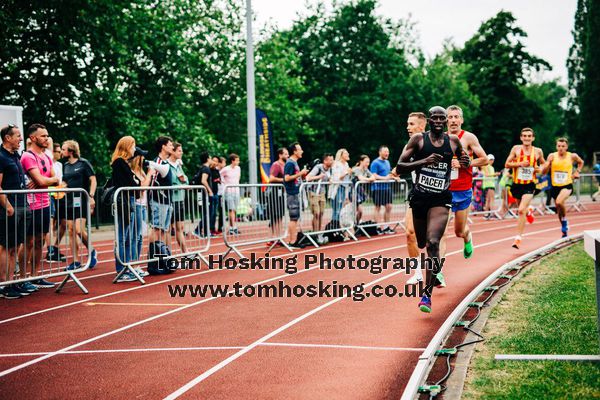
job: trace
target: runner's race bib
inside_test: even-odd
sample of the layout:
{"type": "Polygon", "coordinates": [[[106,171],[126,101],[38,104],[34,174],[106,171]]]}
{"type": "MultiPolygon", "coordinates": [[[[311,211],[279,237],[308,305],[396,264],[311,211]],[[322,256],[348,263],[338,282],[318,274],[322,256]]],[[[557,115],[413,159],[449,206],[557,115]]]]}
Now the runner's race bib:
{"type": "Polygon", "coordinates": [[[451,180],[454,180],[458,179],[459,175],[459,170],[456,168],[452,168],[451,173],[451,180]]]}
{"type": "Polygon", "coordinates": [[[533,180],[534,168],[535,167],[519,167],[517,171],[517,179],[520,180],[525,181],[529,181],[533,180]]]}
{"type": "Polygon", "coordinates": [[[430,189],[431,189],[432,192],[441,192],[444,190],[444,186],[445,180],[443,179],[438,178],[425,175],[421,174],[420,176],[419,174],[419,184],[423,187],[430,189]]]}
{"type": "Polygon", "coordinates": [[[566,172],[555,171],[553,177],[553,182],[556,184],[563,185],[567,183],[568,179],[568,173],[566,172]]]}

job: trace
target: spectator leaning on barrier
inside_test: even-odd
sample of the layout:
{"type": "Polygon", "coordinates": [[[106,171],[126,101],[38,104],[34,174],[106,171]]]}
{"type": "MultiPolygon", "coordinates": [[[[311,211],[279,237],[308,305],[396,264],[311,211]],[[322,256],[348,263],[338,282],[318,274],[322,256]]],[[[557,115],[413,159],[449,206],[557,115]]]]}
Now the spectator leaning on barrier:
{"type": "Polygon", "coordinates": [[[290,221],[288,230],[289,234],[288,241],[291,247],[295,247],[297,239],[297,222],[300,216],[300,205],[299,190],[302,182],[302,178],[306,176],[308,172],[305,166],[301,171],[298,165],[298,160],[302,158],[303,151],[299,143],[295,142],[289,146],[288,151],[290,155],[284,167],[284,182],[287,198],[287,204],[290,221]]]}
{"type": "MultiPolygon", "coordinates": [[[[140,259],[142,253],[144,232],[147,231],[147,225],[145,226],[148,217],[147,208],[147,190],[139,192],[135,199],[135,208],[133,214],[131,229],[133,242],[131,246],[132,256],[131,261],[136,261],[140,259]]],[[[132,171],[139,182],[141,187],[145,187],[149,186],[154,173],[154,169],[149,169],[148,173],[144,172],[145,157],[149,152],[136,147],[133,158],[129,160],[129,164],[132,171]]],[[[146,276],[147,272],[138,267],[135,269],[140,276],[146,276]]]]}
{"type": "MultiPolygon", "coordinates": [[[[373,182],[375,178],[369,169],[370,162],[370,158],[366,155],[360,155],[359,159],[355,166],[352,169],[352,175],[353,183],[359,182],[368,183],[373,182]]],[[[357,207],[356,212],[356,221],[357,225],[361,220],[362,216],[362,204],[366,199],[365,184],[360,184],[356,186],[356,193],[352,195],[356,195],[356,203],[357,207]]]]}
{"type": "Polygon", "coordinates": [[[332,221],[339,221],[340,212],[348,198],[352,177],[352,170],[349,165],[350,155],[346,149],[342,148],[336,152],[335,160],[332,166],[332,174],[331,178],[332,184],[329,191],[328,196],[332,201],[332,207],[333,211],[332,216],[332,221]]]}
{"type": "MultiPolygon", "coordinates": [[[[278,236],[282,233],[281,230],[282,226],[281,223],[285,215],[284,205],[283,201],[279,199],[278,193],[279,192],[270,188],[267,193],[268,205],[268,210],[270,221],[270,228],[273,236],[278,236]]],[[[277,150],[278,160],[273,163],[270,168],[269,184],[283,184],[285,175],[283,171],[289,155],[287,148],[280,148],[277,150]]],[[[271,246],[274,242],[267,242],[267,246],[271,246]]]]}
{"type": "MultiPolygon", "coordinates": [[[[25,196],[17,194],[0,194],[0,282],[14,279],[16,272],[16,248],[24,242],[27,225],[31,223],[31,214],[25,196]]],[[[9,125],[2,128],[0,132],[2,143],[0,150],[0,189],[4,191],[15,190],[26,190],[25,175],[18,152],[22,138],[20,130],[15,125],[9,125]]],[[[0,287],[0,296],[9,299],[17,299],[30,292],[22,288],[20,284],[16,284],[0,287]]],[[[54,287],[52,283],[40,280],[34,284],[39,287],[54,287]],[[44,286],[45,282],[49,286],[44,286]]],[[[25,276],[22,269],[21,276],[25,276]]]]}
{"type": "MultiPolygon", "coordinates": [[[[326,204],[327,185],[321,185],[330,181],[332,176],[332,167],[334,159],[332,154],[327,153],[322,156],[322,162],[314,166],[310,172],[306,175],[306,181],[314,183],[308,186],[308,199],[310,208],[313,215],[312,226],[313,232],[317,232],[322,230],[322,220],[326,204]]],[[[324,241],[324,237],[320,234],[316,241],[321,245],[324,241]]]]}
{"type": "MultiPolygon", "coordinates": [[[[66,230],[66,220],[64,215],[59,216],[57,212],[59,203],[65,196],[65,192],[50,193],[51,211],[50,232],[47,238],[48,249],[46,257],[46,260],[51,261],[66,261],[66,257],[59,252],[59,246],[66,230]],[[54,238],[55,242],[53,246],[50,242],[54,238]]],[[[59,161],[62,157],[62,152],[60,143],[53,143],[53,168],[56,176],[59,180],[58,188],[64,187],[62,182],[63,172],[63,164],[59,161]]]]}
{"type": "MultiPolygon", "coordinates": [[[[41,266],[42,252],[45,236],[49,232],[50,222],[50,201],[48,192],[28,195],[28,199],[32,213],[32,224],[28,226],[26,237],[25,250],[22,246],[19,256],[20,267],[22,271],[26,271],[31,266],[29,271],[34,277],[41,266]]],[[[27,134],[31,140],[31,148],[21,156],[21,164],[31,180],[27,189],[46,189],[50,186],[57,186],[60,180],[54,174],[52,158],[45,152],[49,145],[49,135],[44,125],[34,124],[27,129],[27,134]]]]}
{"type": "MultiPolygon", "coordinates": [[[[115,249],[116,263],[116,270],[118,274],[124,267],[120,260],[124,263],[130,262],[133,258],[133,249],[132,251],[134,234],[131,222],[132,212],[135,208],[135,195],[133,192],[123,191],[117,199],[116,209],[117,217],[117,248],[115,249]]],[[[115,189],[123,187],[140,187],[140,179],[135,175],[130,166],[129,161],[135,154],[136,146],[134,138],[130,136],[124,136],[118,142],[116,146],[111,159],[112,178],[112,184],[115,189]]],[[[133,281],[136,279],[134,275],[128,272],[124,272],[119,278],[118,282],[133,281]]]]}
{"type": "MultiPolygon", "coordinates": [[[[237,228],[236,223],[236,211],[239,205],[240,199],[240,194],[239,187],[225,188],[224,199],[228,212],[229,224],[229,234],[237,235],[240,233],[237,228]]],[[[232,185],[237,186],[240,182],[241,170],[239,166],[240,159],[237,154],[232,153],[228,156],[230,164],[220,171],[221,179],[224,185],[232,185]]]]}
{"type": "Polygon", "coordinates": [[[209,200],[210,208],[210,232],[212,236],[216,236],[222,232],[217,230],[217,215],[220,214],[220,199],[221,197],[219,191],[221,185],[220,166],[220,161],[218,157],[212,157],[212,161],[210,167],[210,187],[212,192],[212,196],[209,200]]]}
{"type": "MultiPolygon", "coordinates": [[[[80,148],[78,142],[71,140],[66,140],[62,146],[62,156],[67,159],[63,169],[63,181],[67,188],[86,190],[89,194],[89,207],[92,212],[95,207],[95,202],[94,198],[97,185],[97,182],[94,170],[88,160],[80,157],[80,148]]],[[[73,258],[73,263],[68,267],[75,268],[80,267],[79,256],[79,250],[77,244],[77,235],[81,238],[82,243],[87,247],[89,244],[86,227],[87,210],[88,206],[86,197],[79,193],[67,193],[65,197],[66,201],[58,203],[65,209],[59,211],[59,215],[66,217],[73,258]]],[[[94,268],[97,263],[97,251],[90,246],[90,263],[89,268],[94,268]]]]}
{"type": "MultiPolygon", "coordinates": [[[[485,197],[485,203],[484,210],[490,212],[494,205],[495,191],[496,177],[500,174],[495,172],[493,165],[495,158],[494,154],[488,154],[487,157],[489,161],[488,165],[482,166],[481,170],[483,174],[483,183],[482,187],[485,197]]],[[[492,216],[489,213],[484,216],[488,219],[492,216]]]]}
{"type": "MultiPolygon", "coordinates": [[[[219,204],[224,195],[224,184],[222,180],[220,172],[226,167],[226,159],[220,155],[218,158],[218,166],[220,182],[218,185],[219,204]]],[[[223,213],[223,209],[219,206],[219,214],[217,232],[222,233],[224,224],[224,220],[225,216],[223,213]]]]}
{"type": "MultiPolygon", "coordinates": [[[[171,223],[171,216],[173,211],[172,202],[172,195],[168,188],[164,190],[153,190],[149,191],[149,223],[151,227],[149,237],[149,243],[151,248],[150,255],[163,254],[156,251],[165,244],[171,252],[171,238],[169,230],[171,223]]],[[[167,136],[159,136],[155,143],[155,149],[158,154],[155,162],[159,167],[151,182],[151,187],[163,187],[167,188],[172,186],[171,170],[169,166],[168,159],[173,151],[173,139],[167,136]]]]}
{"type": "MultiPolygon", "coordinates": [[[[385,183],[375,182],[372,186],[372,195],[375,206],[376,222],[380,223],[380,210],[383,205],[385,210],[383,219],[386,224],[390,221],[392,206],[393,195],[391,185],[390,183],[385,183]]],[[[376,180],[384,180],[399,179],[391,175],[391,167],[389,161],[389,148],[383,144],[379,149],[379,157],[372,162],[370,169],[376,180]]],[[[396,232],[389,226],[378,228],[379,234],[393,234],[396,232]]]]}
{"type": "MultiPolygon", "coordinates": [[[[212,188],[210,184],[212,175],[210,168],[212,161],[209,154],[206,151],[200,154],[201,165],[197,175],[197,182],[194,183],[205,187],[209,202],[213,195],[212,188]]],[[[208,236],[208,230],[207,225],[210,222],[204,220],[205,215],[201,208],[199,215],[199,222],[193,233],[196,236],[202,238],[208,236]]],[[[202,205],[206,207],[205,201],[207,199],[203,199],[202,205]]],[[[209,212],[210,214],[210,207],[209,212]]]]}
{"type": "MultiPolygon", "coordinates": [[[[172,193],[172,202],[173,210],[171,222],[175,231],[176,240],[179,245],[182,252],[187,254],[187,249],[184,232],[184,225],[186,209],[185,204],[186,194],[186,190],[174,190],[172,193]]],[[[173,145],[173,151],[170,155],[168,160],[170,169],[171,185],[174,186],[186,185],[189,183],[188,179],[183,170],[182,163],[182,159],[183,151],[181,143],[175,142],[173,145]]]]}

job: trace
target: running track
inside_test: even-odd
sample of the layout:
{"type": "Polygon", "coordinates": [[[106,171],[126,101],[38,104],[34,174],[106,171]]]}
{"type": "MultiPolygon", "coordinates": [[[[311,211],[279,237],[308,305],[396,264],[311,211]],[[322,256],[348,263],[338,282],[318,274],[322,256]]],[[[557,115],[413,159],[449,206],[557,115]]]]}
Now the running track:
{"type": "MultiPolygon", "coordinates": [[[[289,275],[281,271],[208,270],[180,271],[166,277],[149,277],[145,286],[134,283],[113,284],[112,242],[95,243],[101,259],[98,267],[81,275],[91,294],[83,295],[71,282],[60,295],[47,289],[21,300],[0,300],[0,392],[3,398],[146,398],[229,399],[233,398],[372,399],[399,398],[419,355],[447,316],[466,294],[498,266],[560,237],[559,225],[555,216],[543,216],[527,227],[521,250],[511,249],[515,220],[487,222],[477,216],[472,226],[475,248],[474,257],[467,261],[462,258],[462,242],[450,235],[444,271],[449,288],[434,291],[432,315],[420,313],[415,298],[368,298],[359,303],[347,298],[169,298],[166,284],[232,284],[237,281],[248,284],[276,282],[281,279],[289,285],[316,283],[320,280],[349,284],[366,283],[392,284],[401,288],[407,277],[403,271],[386,270],[377,276],[363,270],[304,270],[302,263],[297,274],[289,275]]],[[[299,255],[323,252],[329,257],[363,256],[407,257],[405,237],[399,234],[297,251],[299,255]]],[[[600,229],[600,207],[592,207],[586,212],[570,214],[571,234],[590,229],[600,229]]],[[[212,246],[212,254],[225,252],[223,243],[212,246]]],[[[266,247],[254,246],[254,251],[262,256],[266,247]]],[[[271,255],[291,256],[280,248],[271,255]]]]}

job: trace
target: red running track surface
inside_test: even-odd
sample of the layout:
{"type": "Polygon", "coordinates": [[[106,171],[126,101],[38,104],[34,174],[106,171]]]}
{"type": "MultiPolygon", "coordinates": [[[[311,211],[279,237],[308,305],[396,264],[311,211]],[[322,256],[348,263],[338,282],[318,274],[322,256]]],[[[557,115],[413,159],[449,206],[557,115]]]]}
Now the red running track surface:
{"type": "MultiPolygon", "coordinates": [[[[405,236],[401,234],[365,239],[299,251],[299,273],[287,274],[280,270],[219,270],[179,271],[166,277],[149,277],[145,286],[133,283],[112,284],[114,265],[111,242],[96,243],[102,261],[96,269],[81,274],[91,294],[85,296],[71,283],[60,295],[46,289],[20,300],[0,300],[0,392],[3,398],[150,398],[229,399],[233,398],[372,399],[399,398],[421,353],[447,316],[476,285],[502,264],[560,237],[560,226],[555,216],[543,216],[527,227],[522,249],[516,250],[511,247],[515,231],[515,220],[487,222],[476,216],[472,227],[475,249],[473,259],[463,260],[462,242],[449,231],[448,252],[444,273],[449,287],[434,291],[432,315],[418,311],[416,298],[369,298],[356,302],[349,298],[170,298],[167,284],[223,284],[285,281],[289,285],[315,284],[320,280],[351,285],[376,281],[401,288],[408,277],[403,271],[387,270],[378,275],[362,270],[335,270],[303,269],[303,255],[323,253],[328,257],[407,257],[405,236]]],[[[568,216],[572,234],[600,227],[600,207],[568,216]]],[[[226,250],[221,243],[210,250],[215,254],[226,250]]],[[[292,257],[282,249],[277,249],[271,254],[292,257]]],[[[254,246],[255,254],[264,255],[265,247],[254,246]]]]}

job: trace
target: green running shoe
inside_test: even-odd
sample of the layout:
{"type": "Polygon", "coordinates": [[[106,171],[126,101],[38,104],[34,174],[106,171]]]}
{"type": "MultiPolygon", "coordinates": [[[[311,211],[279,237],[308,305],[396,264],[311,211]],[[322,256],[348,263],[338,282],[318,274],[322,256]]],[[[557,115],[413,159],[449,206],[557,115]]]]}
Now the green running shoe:
{"type": "Polygon", "coordinates": [[[446,286],[446,282],[444,277],[442,273],[440,272],[436,274],[436,276],[438,283],[436,286],[438,288],[445,288],[446,286]]]}
{"type": "Polygon", "coordinates": [[[464,244],[463,254],[465,259],[472,257],[473,251],[472,237],[468,242],[464,244]]]}

